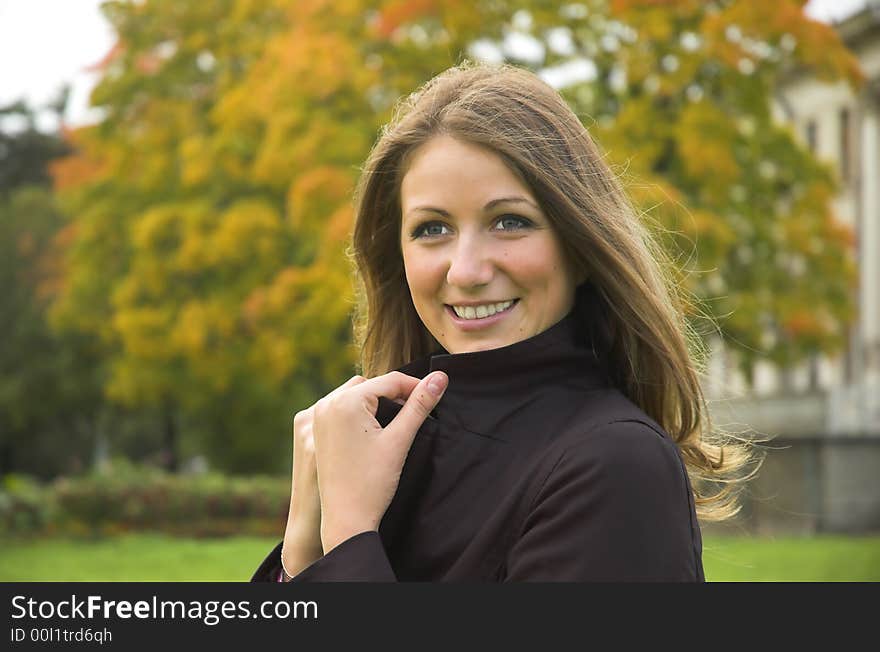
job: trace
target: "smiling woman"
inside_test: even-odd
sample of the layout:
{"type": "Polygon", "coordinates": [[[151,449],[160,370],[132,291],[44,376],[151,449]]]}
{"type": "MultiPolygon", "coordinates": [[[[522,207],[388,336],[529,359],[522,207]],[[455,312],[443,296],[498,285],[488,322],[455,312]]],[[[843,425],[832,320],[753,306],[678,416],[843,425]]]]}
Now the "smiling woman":
{"type": "Polygon", "coordinates": [[[718,520],[736,512],[731,482],[749,458],[745,447],[713,437],[678,302],[669,290],[649,238],[589,134],[556,91],[530,72],[510,66],[465,65],[443,72],[404,101],[371,152],[360,181],[352,253],[361,288],[357,329],[363,372],[295,416],[291,504],[285,537],[256,570],[252,580],[342,581],[621,581],[626,580],[703,581],[699,517],[718,520]]]}
{"type": "Polygon", "coordinates": [[[572,308],[578,279],[565,255],[558,236],[526,184],[489,149],[443,135],[430,140],[412,155],[402,180],[400,193],[402,209],[401,249],[408,285],[418,318],[448,352],[458,353],[497,348],[536,335],[562,319],[572,308]]]}

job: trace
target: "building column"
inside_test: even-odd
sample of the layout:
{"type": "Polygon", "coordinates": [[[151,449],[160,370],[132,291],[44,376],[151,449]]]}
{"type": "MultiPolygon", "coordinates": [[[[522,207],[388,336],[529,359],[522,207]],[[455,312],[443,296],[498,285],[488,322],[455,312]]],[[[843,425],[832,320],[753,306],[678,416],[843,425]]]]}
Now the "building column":
{"type": "Polygon", "coordinates": [[[861,310],[859,317],[859,336],[862,354],[860,376],[857,380],[863,396],[861,421],[866,430],[880,432],[880,97],[873,88],[862,96],[863,109],[859,135],[860,149],[860,183],[858,203],[859,215],[860,258],[859,263],[859,302],[861,310]]]}

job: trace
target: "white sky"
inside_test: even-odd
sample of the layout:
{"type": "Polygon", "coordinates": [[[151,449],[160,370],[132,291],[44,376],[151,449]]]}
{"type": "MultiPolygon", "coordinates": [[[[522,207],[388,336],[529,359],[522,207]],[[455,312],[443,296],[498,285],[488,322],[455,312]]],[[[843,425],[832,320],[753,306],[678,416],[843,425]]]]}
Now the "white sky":
{"type": "MultiPolygon", "coordinates": [[[[52,99],[65,82],[71,83],[73,92],[65,119],[73,125],[89,120],[88,96],[95,82],[95,74],[87,72],[86,68],[101,60],[113,44],[113,34],[98,8],[103,0],[0,0],[0,106],[23,97],[34,106],[44,105],[52,99]]],[[[864,6],[870,0],[810,0],[807,10],[810,15],[825,21],[840,20],[864,6]]],[[[211,0],[177,0],[181,2],[211,0]]]]}

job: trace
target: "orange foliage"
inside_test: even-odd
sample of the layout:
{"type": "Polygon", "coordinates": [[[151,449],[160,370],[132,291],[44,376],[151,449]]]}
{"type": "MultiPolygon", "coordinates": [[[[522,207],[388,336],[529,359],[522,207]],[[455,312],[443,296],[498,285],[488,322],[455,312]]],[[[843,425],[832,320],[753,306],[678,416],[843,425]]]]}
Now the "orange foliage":
{"type": "Polygon", "coordinates": [[[97,62],[88,66],[83,70],[86,72],[100,72],[107,68],[110,64],[121,56],[125,49],[121,40],[117,40],[107,53],[97,62]]]}
{"type": "Polygon", "coordinates": [[[150,76],[155,75],[161,67],[162,61],[160,57],[152,53],[146,53],[138,56],[135,60],[135,68],[139,73],[150,76]]]}
{"type": "Polygon", "coordinates": [[[62,191],[87,184],[99,177],[105,172],[105,167],[101,162],[86,154],[86,140],[85,136],[89,127],[74,129],[62,128],[62,136],[74,152],[70,155],[51,161],[48,166],[50,175],[53,181],[53,188],[57,191],[62,191]]]}
{"type": "Polygon", "coordinates": [[[324,231],[325,242],[331,243],[335,246],[348,240],[353,227],[353,210],[351,206],[342,206],[330,215],[324,231]]]}
{"type": "Polygon", "coordinates": [[[800,338],[812,336],[821,337],[826,332],[822,324],[814,312],[806,309],[799,309],[792,314],[783,322],[783,328],[787,334],[795,338],[800,338]]]}
{"type": "Polygon", "coordinates": [[[63,291],[68,278],[64,264],[64,257],[68,249],[75,240],[77,229],[77,224],[73,222],[64,226],[55,233],[49,246],[38,262],[38,275],[40,280],[36,288],[36,294],[40,299],[47,300],[56,297],[63,291]]]}
{"type": "Polygon", "coordinates": [[[306,171],[291,184],[287,198],[287,213],[291,227],[298,229],[306,226],[307,221],[316,217],[326,215],[328,210],[344,202],[348,202],[353,190],[353,182],[351,175],[334,166],[322,165],[306,171]]]}
{"type": "Polygon", "coordinates": [[[381,38],[389,38],[400,26],[437,11],[437,0],[392,0],[383,6],[373,27],[377,36],[381,38]]]}

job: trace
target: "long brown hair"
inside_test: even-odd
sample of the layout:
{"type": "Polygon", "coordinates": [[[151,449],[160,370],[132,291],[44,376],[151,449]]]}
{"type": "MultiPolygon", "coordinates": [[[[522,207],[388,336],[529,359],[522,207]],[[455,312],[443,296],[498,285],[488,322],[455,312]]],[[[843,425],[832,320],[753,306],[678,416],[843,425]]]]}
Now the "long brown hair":
{"type": "Polygon", "coordinates": [[[444,134],[492,149],[531,189],[558,234],[575,269],[585,273],[601,301],[606,345],[603,355],[619,389],[666,430],[678,446],[693,482],[698,514],[706,520],[723,520],[738,511],[735,489],[751,457],[745,441],[713,432],[699,380],[699,342],[686,324],[683,301],[667,276],[667,260],[646,231],[623,189],[580,120],[554,89],[530,72],[513,66],[465,63],[445,71],[400,102],[367,159],[356,192],[356,217],[351,254],[356,270],[359,297],[354,332],[361,351],[361,373],[368,377],[388,372],[440,348],[417,315],[407,285],[400,246],[400,184],[412,152],[435,135],[444,134]]]}

